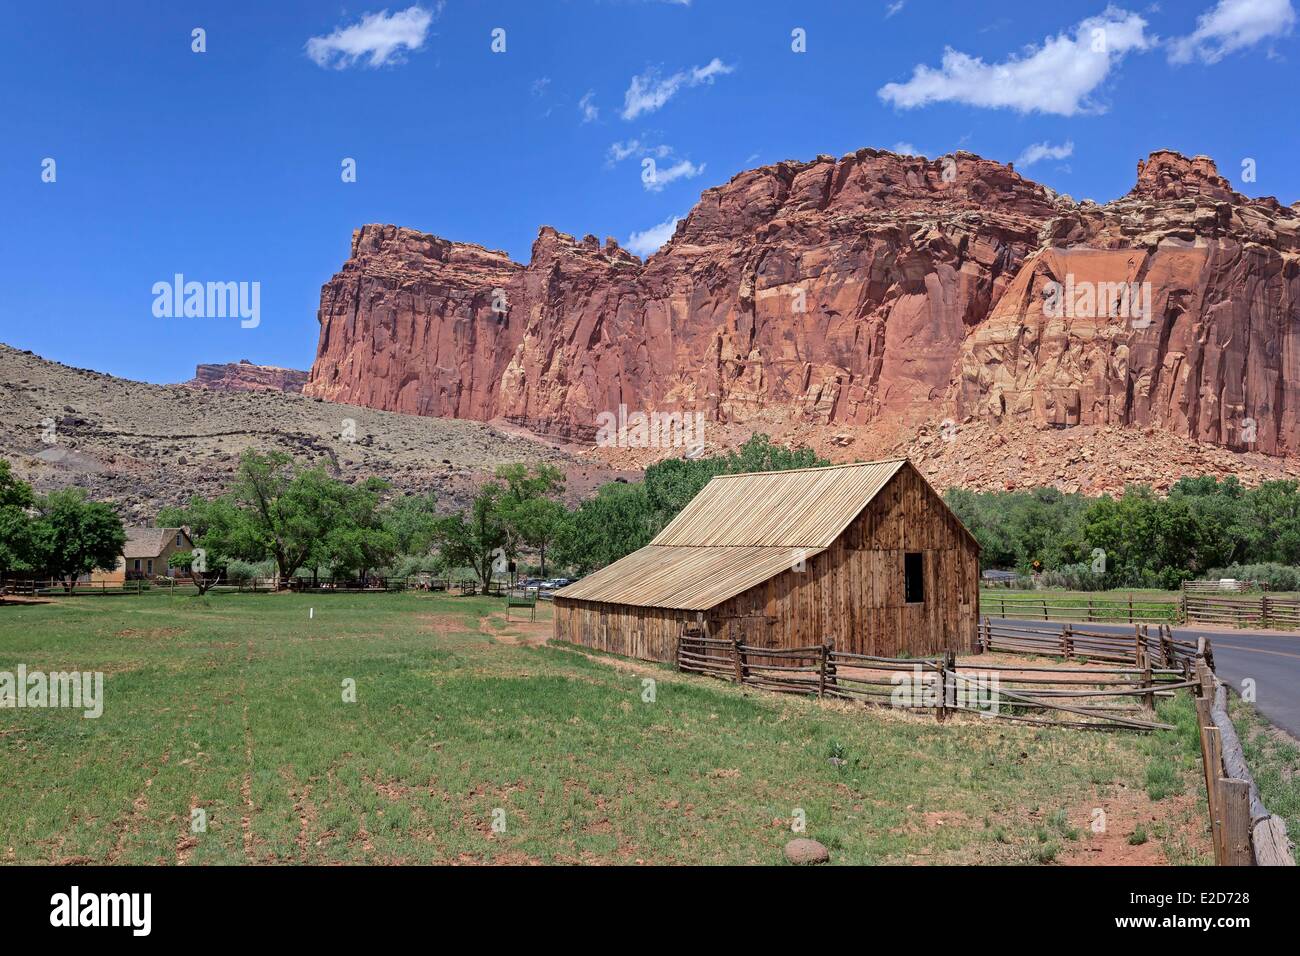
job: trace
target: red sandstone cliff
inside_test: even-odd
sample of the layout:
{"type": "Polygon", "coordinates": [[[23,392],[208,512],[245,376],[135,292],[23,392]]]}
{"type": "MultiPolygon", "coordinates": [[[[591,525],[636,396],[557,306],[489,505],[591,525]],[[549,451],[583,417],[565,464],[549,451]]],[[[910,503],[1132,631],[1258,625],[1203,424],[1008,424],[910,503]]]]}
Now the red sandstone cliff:
{"type": "Polygon", "coordinates": [[[368,225],[354,233],[351,257],[322,290],[319,348],[305,392],[326,398],[416,414],[515,420],[543,432],[589,440],[600,412],[618,409],[699,410],[718,425],[773,420],[859,426],[900,437],[939,417],[1047,427],[1152,425],[1191,438],[1280,454],[1300,447],[1297,405],[1300,382],[1300,209],[1236,194],[1208,159],[1161,151],[1139,166],[1138,184],[1127,196],[1103,206],[1074,203],[1000,165],[963,152],[935,161],[864,149],[837,160],[826,156],[747,171],[706,192],[667,245],[644,264],[609,240],[576,239],[543,227],[524,266],[497,252],[392,226],[368,225]],[[1080,309],[1057,319],[1043,308],[1054,281],[1068,285],[1150,283],[1150,321],[1129,321],[1080,309]]]}
{"type": "Polygon", "coordinates": [[[272,366],[256,365],[245,359],[237,363],[211,364],[198,364],[194,378],[184,383],[185,387],[225,391],[271,391],[302,392],[309,378],[309,372],[272,366]]]}

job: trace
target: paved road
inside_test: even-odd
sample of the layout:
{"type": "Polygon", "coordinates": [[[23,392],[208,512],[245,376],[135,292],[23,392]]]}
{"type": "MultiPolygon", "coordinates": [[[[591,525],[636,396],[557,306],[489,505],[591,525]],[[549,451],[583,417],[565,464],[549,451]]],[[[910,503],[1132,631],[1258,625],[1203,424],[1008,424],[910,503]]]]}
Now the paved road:
{"type": "MultiPolygon", "coordinates": [[[[1221,679],[1240,691],[1242,679],[1254,679],[1256,688],[1256,705],[1262,714],[1293,737],[1300,739],[1300,634],[1259,631],[1209,629],[1192,625],[1173,628],[1175,638],[1194,641],[1202,634],[1211,640],[1216,669],[1221,679]]],[[[1043,629],[1058,633],[1062,623],[996,618],[990,620],[1043,629]]],[[[1113,625],[1090,623],[1079,625],[1082,629],[1108,633],[1133,634],[1132,625],[1113,625]]]]}

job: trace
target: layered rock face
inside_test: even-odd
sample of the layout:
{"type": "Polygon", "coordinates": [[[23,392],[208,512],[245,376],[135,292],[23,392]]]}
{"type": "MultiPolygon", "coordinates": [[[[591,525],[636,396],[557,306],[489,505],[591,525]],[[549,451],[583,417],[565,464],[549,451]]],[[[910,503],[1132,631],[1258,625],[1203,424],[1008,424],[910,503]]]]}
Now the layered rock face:
{"type": "Polygon", "coordinates": [[[245,359],[237,363],[211,364],[198,364],[194,378],[184,383],[185,387],[225,391],[279,391],[301,393],[308,380],[309,372],[272,366],[257,365],[245,359]]]}
{"type": "Polygon", "coordinates": [[[1255,448],[1281,454],[1297,445],[1297,209],[1236,195],[1208,161],[1160,151],[1142,165],[1134,191],[1109,205],[1076,204],[1000,165],[963,152],[934,161],[867,149],[846,156],[762,167],[705,192],[668,244],[644,264],[614,244],[542,229],[524,266],[497,252],[392,226],[368,225],[354,233],[351,257],[322,290],[319,348],[305,392],[320,397],[415,414],[512,420],[544,433],[590,441],[601,413],[632,410],[702,411],[709,422],[728,424],[772,419],[882,428],[903,436],[928,419],[977,417],[1043,427],[1082,423],[1158,425],[1183,435],[1228,444],[1251,432],[1255,448]],[[1150,321],[1120,322],[1073,294],[1095,283],[1107,297],[1128,282],[1150,285],[1150,321]],[[1059,317],[1043,309],[1055,281],[1072,293],[1059,317]]]}
{"type": "Polygon", "coordinates": [[[1208,159],[1161,151],[1139,166],[1138,183],[1126,197],[1103,206],[1084,204],[1053,219],[1044,227],[1041,248],[1030,258],[962,351],[958,400],[963,411],[984,418],[1026,422],[1035,426],[1112,425],[1155,426],[1179,436],[1234,448],[1278,455],[1300,452],[1300,211],[1268,198],[1249,200],[1233,191],[1208,159]]]}

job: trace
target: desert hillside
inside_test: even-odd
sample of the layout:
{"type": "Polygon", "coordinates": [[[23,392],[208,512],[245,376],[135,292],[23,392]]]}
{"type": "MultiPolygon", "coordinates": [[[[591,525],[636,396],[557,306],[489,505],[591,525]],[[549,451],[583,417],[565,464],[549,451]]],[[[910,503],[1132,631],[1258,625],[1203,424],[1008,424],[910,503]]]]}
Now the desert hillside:
{"type": "Polygon", "coordinates": [[[548,461],[570,475],[570,495],[579,496],[615,475],[599,462],[582,460],[556,447],[477,422],[422,418],[333,403],[283,391],[220,391],[148,384],[69,367],[0,344],[0,418],[8,425],[0,434],[0,456],[11,461],[19,474],[43,490],[75,484],[89,489],[94,497],[118,503],[129,521],[147,521],[164,505],[178,503],[193,494],[214,495],[226,488],[244,448],[279,449],[345,478],[381,476],[406,492],[434,492],[449,507],[462,505],[469,492],[499,464],[511,461],[548,461]]]}

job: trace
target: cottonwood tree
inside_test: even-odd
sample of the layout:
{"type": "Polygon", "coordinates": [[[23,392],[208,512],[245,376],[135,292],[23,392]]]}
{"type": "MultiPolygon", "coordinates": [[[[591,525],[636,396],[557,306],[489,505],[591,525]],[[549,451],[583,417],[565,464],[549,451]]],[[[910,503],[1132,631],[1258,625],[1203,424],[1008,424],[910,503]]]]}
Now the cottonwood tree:
{"type": "Polygon", "coordinates": [[[610,482],[600,487],[595,496],[582,502],[563,528],[555,544],[554,553],[558,563],[575,568],[581,575],[611,563],[648,544],[657,531],[657,521],[651,510],[645,488],[641,483],[610,482]]]}
{"type": "Polygon", "coordinates": [[[499,510],[503,487],[495,482],[489,482],[481,488],[467,511],[441,519],[438,523],[435,539],[442,565],[447,568],[469,566],[485,587],[491,582],[494,561],[503,553],[509,542],[509,533],[499,510]]]}
{"type": "Polygon", "coordinates": [[[517,541],[535,550],[538,554],[540,562],[540,575],[546,577],[546,562],[548,550],[566,528],[571,520],[569,512],[562,503],[550,498],[535,498],[520,502],[511,508],[507,515],[506,522],[517,541]]]}
{"type": "Polygon", "coordinates": [[[26,571],[30,569],[29,561],[32,556],[32,519],[31,512],[36,501],[30,485],[13,475],[9,461],[0,460],[0,577],[19,571],[26,571]]]}
{"type": "Polygon", "coordinates": [[[36,501],[36,517],[32,527],[32,565],[43,569],[50,577],[64,580],[65,589],[70,592],[79,576],[99,569],[114,569],[124,550],[126,535],[121,518],[114,509],[105,503],[89,501],[85,491],[79,488],[69,488],[56,491],[36,501]]]}
{"type": "Polygon", "coordinates": [[[389,488],[386,482],[375,477],[356,485],[349,485],[340,481],[332,481],[324,491],[326,531],[313,555],[319,563],[330,568],[332,574],[343,572],[365,579],[371,570],[386,565],[396,555],[396,536],[385,524],[380,495],[389,488]]]}
{"type": "Polygon", "coordinates": [[[532,465],[514,463],[499,467],[496,474],[500,484],[500,492],[497,507],[509,539],[505,551],[512,558],[516,556],[521,545],[534,549],[539,553],[541,575],[546,576],[546,552],[566,525],[569,513],[559,499],[565,484],[562,472],[553,466],[543,463],[532,465]]]}
{"type": "Polygon", "coordinates": [[[433,545],[439,518],[436,508],[436,497],[432,494],[422,495],[404,495],[391,502],[382,515],[384,526],[393,537],[393,542],[397,555],[420,556],[427,554],[433,545]]]}
{"type": "Polygon", "coordinates": [[[246,516],[230,498],[205,499],[194,496],[186,506],[165,508],[159,513],[158,522],[161,527],[185,527],[196,550],[201,551],[201,561],[194,552],[177,552],[169,560],[169,566],[187,569],[200,594],[205,594],[222,580],[226,573],[228,562],[238,556],[256,551],[257,539],[246,516]]]}
{"type": "Polygon", "coordinates": [[[276,564],[280,588],[286,588],[290,579],[320,544],[330,529],[329,520],[335,509],[336,496],[331,494],[331,479],[319,468],[296,470],[292,458],[281,452],[260,453],[250,449],[242,456],[236,481],[231,492],[231,499],[244,513],[249,524],[248,550],[237,556],[254,561],[268,554],[276,564]]]}

